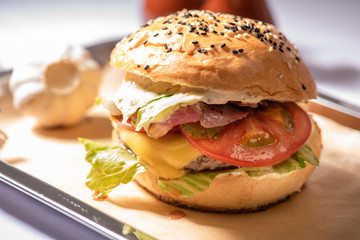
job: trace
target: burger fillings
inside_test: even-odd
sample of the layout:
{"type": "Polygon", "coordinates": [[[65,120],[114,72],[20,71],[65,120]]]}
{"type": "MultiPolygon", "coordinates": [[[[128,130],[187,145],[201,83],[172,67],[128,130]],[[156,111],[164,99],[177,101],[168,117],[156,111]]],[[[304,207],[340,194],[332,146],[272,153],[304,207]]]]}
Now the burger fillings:
{"type": "Polygon", "coordinates": [[[93,165],[88,177],[87,186],[96,193],[96,197],[103,197],[120,184],[130,182],[133,178],[142,187],[160,199],[170,203],[202,210],[219,211],[232,211],[253,210],[278,201],[299,190],[318,163],[321,141],[318,127],[295,102],[307,100],[316,96],[316,89],[312,78],[294,46],[274,26],[251,19],[205,11],[184,10],[150,22],[138,31],[123,39],[113,50],[110,63],[115,67],[125,70],[127,74],[120,87],[112,96],[104,98],[103,104],[110,111],[114,129],[114,137],[123,145],[109,146],[100,144],[87,139],[80,139],[85,145],[88,152],[86,160],[93,165]]]}

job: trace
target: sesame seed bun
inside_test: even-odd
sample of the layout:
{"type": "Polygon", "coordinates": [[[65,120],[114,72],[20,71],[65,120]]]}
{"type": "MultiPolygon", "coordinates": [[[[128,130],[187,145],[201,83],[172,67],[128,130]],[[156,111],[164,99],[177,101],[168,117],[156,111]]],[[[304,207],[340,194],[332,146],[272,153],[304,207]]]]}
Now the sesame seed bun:
{"type": "Polygon", "coordinates": [[[127,72],[147,77],[155,81],[160,81],[206,89],[245,92],[252,96],[275,101],[305,101],[316,97],[317,93],[313,78],[294,45],[280,32],[273,25],[252,19],[231,15],[195,10],[184,10],[167,16],[158,18],[150,22],[118,43],[111,53],[110,64],[127,72]]]}
{"type": "MultiPolygon", "coordinates": [[[[256,178],[243,175],[227,175],[214,179],[210,186],[206,191],[198,193],[191,197],[175,196],[161,190],[158,185],[157,177],[148,171],[144,173],[137,175],[134,180],[141,187],[162,201],[178,206],[197,210],[215,212],[246,212],[260,210],[264,209],[271,205],[284,200],[293,194],[300,191],[302,187],[314,170],[314,166],[307,164],[306,168],[293,171],[280,177],[277,177],[271,174],[266,175],[260,178],[256,178]]],[[[320,157],[321,147],[321,136],[319,127],[314,121],[311,135],[306,144],[310,147],[318,158],[320,157]]]]}

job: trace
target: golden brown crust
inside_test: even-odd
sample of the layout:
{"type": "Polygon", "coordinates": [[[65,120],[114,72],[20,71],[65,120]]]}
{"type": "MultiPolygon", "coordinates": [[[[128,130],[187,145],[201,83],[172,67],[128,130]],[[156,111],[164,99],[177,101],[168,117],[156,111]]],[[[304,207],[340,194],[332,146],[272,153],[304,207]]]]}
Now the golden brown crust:
{"type": "MultiPolygon", "coordinates": [[[[306,168],[294,171],[282,178],[274,177],[270,175],[262,178],[255,178],[242,175],[229,175],[215,178],[208,189],[191,197],[174,196],[161,190],[158,185],[157,177],[148,171],[135,177],[134,181],[139,185],[162,201],[179,206],[198,210],[216,212],[239,212],[259,210],[278,202],[284,200],[289,196],[299,191],[305,182],[316,168],[308,163],[306,168]]],[[[316,156],[320,158],[321,146],[321,137],[320,130],[315,122],[313,126],[312,134],[307,143],[312,149],[316,156]]]]}
{"type": "Polygon", "coordinates": [[[302,186],[314,170],[314,166],[309,165],[305,168],[293,172],[284,178],[278,179],[269,177],[261,180],[242,175],[233,176],[229,175],[215,179],[211,184],[208,190],[197,194],[191,197],[175,197],[162,191],[158,186],[157,181],[157,177],[148,171],[140,175],[137,175],[134,181],[141,187],[153,195],[160,200],[173,205],[196,210],[211,212],[233,213],[246,212],[250,212],[264,209],[271,205],[275,204],[284,200],[293,194],[301,190],[302,186]]]}
{"type": "Polygon", "coordinates": [[[146,25],[117,44],[112,53],[110,63],[114,66],[129,72],[148,77],[157,81],[162,81],[201,88],[245,92],[253,96],[279,101],[302,101],[316,97],[317,93],[313,79],[295,47],[282,33],[277,31],[273,25],[254,20],[232,15],[223,15],[206,11],[191,10],[191,11],[184,10],[165,17],[161,17],[146,25]]]}

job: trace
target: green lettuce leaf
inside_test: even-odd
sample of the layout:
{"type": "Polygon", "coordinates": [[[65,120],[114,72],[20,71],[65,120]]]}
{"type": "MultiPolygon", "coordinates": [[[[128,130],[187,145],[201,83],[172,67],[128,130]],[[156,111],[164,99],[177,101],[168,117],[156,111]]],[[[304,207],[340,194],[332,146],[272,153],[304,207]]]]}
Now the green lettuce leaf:
{"type": "MultiPolygon", "coordinates": [[[[134,176],[145,171],[145,168],[136,160],[138,159],[123,147],[106,145],[87,139],[79,138],[79,142],[83,143],[87,152],[86,159],[92,166],[91,170],[87,177],[86,185],[92,190],[98,193],[98,197],[106,196],[110,191],[121,184],[125,184],[131,181],[134,176]]],[[[162,190],[171,194],[190,197],[197,193],[207,190],[214,179],[228,174],[245,175],[252,177],[261,177],[270,174],[276,174],[280,175],[289,173],[298,169],[305,168],[307,162],[315,166],[319,166],[319,161],[309,146],[304,145],[295,153],[291,157],[284,161],[275,165],[266,167],[246,168],[239,167],[239,168],[216,172],[217,171],[192,173],[188,173],[182,177],[175,179],[166,179],[158,178],[158,185],[162,190]]]]}
{"type": "Polygon", "coordinates": [[[117,146],[113,146],[105,145],[88,139],[78,138],[79,141],[84,144],[87,153],[85,158],[92,166],[89,175],[88,173],[86,184],[88,188],[97,193],[97,197],[105,196],[114,188],[122,184],[130,182],[135,175],[146,170],[137,160],[135,156],[130,153],[124,148],[117,146]]]}
{"type": "Polygon", "coordinates": [[[95,100],[95,105],[97,106],[101,104],[103,100],[102,97],[96,97],[95,100]]]}
{"type": "Polygon", "coordinates": [[[302,167],[306,167],[305,161],[314,166],[319,166],[319,161],[315,154],[314,154],[312,150],[309,146],[305,145],[303,145],[295,154],[297,159],[302,167]]]}
{"type": "Polygon", "coordinates": [[[249,175],[247,176],[254,177],[263,176],[270,173],[286,174],[296,170],[301,169],[306,167],[306,162],[310,163],[310,164],[315,166],[319,166],[319,161],[318,159],[309,146],[305,145],[303,145],[300,149],[289,158],[286,160],[274,165],[269,167],[249,168],[241,168],[249,175]]]}
{"type": "Polygon", "coordinates": [[[122,233],[125,235],[133,234],[138,238],[136,239],[143,240],[154,240],[156,239],[152,237],[132,227],[128,225],[124,225],[122,233]]]}
{"type": "Polygon", "coordinates": [[[165,119],[178,109],[183,106],[194,104],[202,99],[198,96],[194,95],[178,94],[167,94],[161,95],[151,100],[144,105],[139,108],[137,113],[136,130],[143,128],[147,130],[151,123],[160,122],[165,119]]]}
{"type": "Polygon", "coordinates": [[[208,189],[213,180],[217,177],[225,176],[229,174],[244,175],[251,177],[260,177],[264,176],[268,174],[278,174],[279,176],[282,174],[286,174],[296,170],[301,169],[307,167],[305,162],[309,162],[311,165],[318,166],[320,162],[312,151],[311,148],[304,144],[299,150],[286,160],[272,166],[263,167],[245,168],[241,167],[225,171],[215,172],[211,172],[189,173],[184,176],[180,178],[174,179],[158,179],[158,184],[160,188],[164,191],[174,195],[180,194],[181,196],[185,196],[190,197],[197,193],[202,192],[208,189]]]}
{"type": "Polygon", "coordinates": [[[223,127],[206,128],[202,127],[199,123],[187,123],[181,125],[182,129],[190,135],[191,137],[196,138],[216,138],[221,135],[223,127]]]}
{"type": "Polygon", "coordinates": [[[271,166],[267,166],[269,167],[262,167],[246,168],[240,167],[240,169],[244,171],[248,176],[253,177],[257,177],[265,175],[273,172],[273,167],[271,166]]]}
{"type": "Polygon", "coordinates": [[[159,178],[158,183],[159,187],[164,191],[173,194],[179,194],[182,196],[186,196],[190,197],[199,192],[202,192],[208,189],[211,183],[214,179],[220,172],[201,172],[197,173],[189,173],[180,178],[174,179],[163,179],[159,178]]]}
{"type": "Polygon", "coordinates": [[[244,101],[245,98],[248,103],[256,103],[262,100],[262,98],[255,98],[246,93],[240,93],[237,91],[222,91],[202,89],[176,85],[163,82],[158,82],[143,78],[140,82],[128,81],[123,81],[122,84],[113,95],[109,96],[102,101],[105,107],[114,115],[122,114],[124,123],[132,116],[138,112],[136,130],[145,129],[146,131],[151,123],[162,122],[174,112],[183,106],[195,104],[199,102],[203,102],[209,104],[225,104],[229,101],[244,101]],[[115,107],[117,111],[114,110],[115,107]]]}
{"type": "Polygon", "coordinates": [[[291,156],[291,157],[284,161],[279,163],[272,166],[274,174],[275,173],[284,174],[303,168],[307,166],[305,164],[305,166],[301,164],[300,163],[294,156],[291,156]]]}
{"type": "MultiPolygon", "coordinates": [[[[172,96],[172,94],[163,94],[151,100],[144,105],[139,108],[137,112],[137,116],[135,125],[136,127],[141,129],[146,122],[152,122],[153,119],[161,113],[165,109],[156,109],[157,105],[159,105],[159,103],[163,98],[167,98],[172,96]],[[146,116],[149,115],[149,111],[151,108],[151,111],[154,107],[158,112],[158,114],[156,115],[146,116]]],[[[166,106],[166,108],[169,108],[169,106],[166,106]]]]}

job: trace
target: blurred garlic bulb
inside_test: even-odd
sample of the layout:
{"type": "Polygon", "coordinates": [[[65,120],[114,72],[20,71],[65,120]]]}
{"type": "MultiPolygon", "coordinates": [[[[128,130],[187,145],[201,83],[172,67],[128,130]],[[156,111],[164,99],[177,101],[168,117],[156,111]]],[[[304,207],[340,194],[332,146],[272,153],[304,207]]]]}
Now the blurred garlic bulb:
{"type": "Polygon", "coordinates": [[[1,151],[4,146],[8,138],[6,134],[0,129],[0,149],[1,151]]]}
{"type": "Polygon", "coordinates": [[[13,95],[13,103],[15,108],[24,114],[35,117],[38,125],[45,127],[65,126],[77,124],[84,116],[86,112],[95,102],[101,80],[101,70],[97,62],[93,59],[87,50],[78,46],[68,46],[63,49],[59,49],[46,59],[15,67],[11,78],[9,82],[9,87],[13,95]]]}

